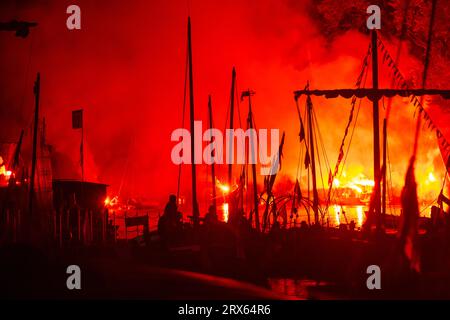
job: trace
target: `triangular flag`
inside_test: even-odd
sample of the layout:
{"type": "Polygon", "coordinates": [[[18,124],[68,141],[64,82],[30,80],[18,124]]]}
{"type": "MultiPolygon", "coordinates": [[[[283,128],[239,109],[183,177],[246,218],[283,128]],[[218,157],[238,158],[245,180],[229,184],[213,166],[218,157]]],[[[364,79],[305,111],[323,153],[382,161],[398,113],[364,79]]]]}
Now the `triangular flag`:
{"type": "Polygon", "coordinates": [[[306,151],[305,159],[304,162],[306,170],[308,167],[309,169],[310,162],[310,158],[309,153],[310,152],[306,151]]]}

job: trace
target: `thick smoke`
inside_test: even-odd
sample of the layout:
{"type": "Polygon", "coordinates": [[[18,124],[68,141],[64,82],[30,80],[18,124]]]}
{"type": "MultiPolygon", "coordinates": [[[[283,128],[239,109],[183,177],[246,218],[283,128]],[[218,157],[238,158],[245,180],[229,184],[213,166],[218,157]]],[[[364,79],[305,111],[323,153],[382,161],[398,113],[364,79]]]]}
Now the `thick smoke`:
{"type": "MultiPolygon", "coordinates": [[[[109,183],[111,194],[140,196],[160,202],[176,190],[178,167],[171,163],[170,152],[174,144],[170,142],[170,133],[181,125],[186,52],[186,24],[188,12],[192,16],[196,118],[207,123],[207,95],[212,93],[215,127],[225,129],[232,66],[236,66],[238,90],[250,88],[256,92],[253,102],[257,128],[279,128],[287,132],[282,173],[291,179],[295,178],[298,160],[298,123],[292,91],[304,87],[308,79],[313,88],[353,88],[369,43],[368,33],[364,31],[367,1],[357,1],[352,4],[340,1],[196,1],[135,1],[126,4],[119,0],[107,2],[77,1],[82,10],[82,31],[68,31],[65,26],[67,1],[3,1],[0,20],[23,19],[40,23],[27,39],[16,38],[10,33],[1,33],[0,72],[0,139],[15,142],[22,128],[30,128],[33,109],[32,85],[37,71],[42,73],[42,117],[46,117],[48,141],[66,165],[60,164],[58,175],[63,178],[73,178],[78,169],[80,133],[71,129],[71,111],[82,107],[85,111],[85,132],[87,144],[87,179],[109,183]]],[[[390,131],[390,144],[393,181],[401,183],[411,149],[414,123],[412,106],[400,99],[394,101],[390,131]]],[[[329,161],[334,166],[350,108],[350,100],[315,99],[314,103],[329,161]]],[[[412,1],[417,12],[404,46],[399,68],[415,86],[419,83],[429,3],[425,1],[412,1]]],[[[347,173],[371,175],[372,157],[370,152],[372,141],[370,104],[363,102],[347,164],[347,173]]],[[[439,13],[429,86],[444,86],[448,76],[446,48],[448,23],[443,16],[449,7],[442,2],[439,13]]],[[[401,4],[393,1],[384,10],[382,36],[393,56],[398,45],[401,4]]],[[[435,138],[424,129],[422,158],[418,167],[426,175],[440,166],[435,138]]],[[[202,209],[207,205],[209,194],[208,166],[199,166],[199,193],[202,209]]],[[[182,194],[189,196],[190,183],[189,166],[182,169],[182,194]]],[[[435,104],[436,122],[445,127],[439,105],[435,104]]],[[[241,121],[245,125],[247,106],[243,102],[239,106],[241,121]]],[[[226,179],[226,168],[218,168],[219,178],[226,179]]],[[[387,74],[382,80],[384,85],[390,85],[387,74]]]]}

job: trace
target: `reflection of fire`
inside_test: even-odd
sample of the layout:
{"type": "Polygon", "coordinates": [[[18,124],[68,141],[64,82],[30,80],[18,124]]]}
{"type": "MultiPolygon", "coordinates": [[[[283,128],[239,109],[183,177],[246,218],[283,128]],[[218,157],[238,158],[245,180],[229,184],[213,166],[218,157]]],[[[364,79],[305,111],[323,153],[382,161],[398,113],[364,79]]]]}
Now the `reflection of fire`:
{"type": "Polygon", "coordinates": [[[222,221],[227,222],[228,222],[229,214],[229,205],[227,201],[228,197],[228,196],[232,190],[233,189],[229,186],[231,185],[221,183],[219,179],[216,179],[216,185],[218,189],[222,192],[223,199],[222,208],[222,212],[223,216],[222,217],[222,221]]]}

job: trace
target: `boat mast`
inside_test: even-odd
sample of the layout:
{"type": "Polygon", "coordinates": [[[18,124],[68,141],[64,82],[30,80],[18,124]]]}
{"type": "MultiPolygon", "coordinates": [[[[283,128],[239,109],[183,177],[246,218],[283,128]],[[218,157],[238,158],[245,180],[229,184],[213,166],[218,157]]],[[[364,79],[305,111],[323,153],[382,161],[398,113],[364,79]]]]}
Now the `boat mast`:
{"type": "MultiPolygon", "coordinates": [[[[216,196],[216,188],[215,167],[215,153],[210,155],[212,156],[210,157],[214,157],[214,159],[211,165],[212,188],[212,195],[213,201],[214,214],[216,214],[216,203],[217,205],[216,196]]],[[[209,120],[210,128],[212,131],[213,126],[212,107],[211,95],[209,95],[208,98],[208,102],[209,120]]],[[[210,142],[211,142],[212,144],[213,140],[212,134],[210,142]]]]}
{"type": "Polygon", "coordinates": [[[230,97],[230,120],[229,127],[230,131],[229,142],[229,148],[228,153],[229,151],[227,158],[229,166],[228,169],[228,184],[231,191],[232,183],[232,165],[233,159],[231,158],[233,155],[234,146],[233,142],[234,138],[232,131],[234,126],[234,112],[235,92],[235,88],[236,74],[235,67],[233,67],[232,72],[232,79],[230,97]]]}
{"type": "Polygon", "coordinates": [[[384,118],[383,123],[383,157],[382,176],[383,182],[381,203],[382,209],[381,214],[382,212],[382,218],[381,216],[380,220],[384,219],[384,218],[386,214],[386,210],[387,188],[387,174],[386,176],[387,168],[387,120],[388,119],[384,118]]]}
{"type": "MultiPolygon", "coordinates": [[[[259,204],[258,197],[257,184],[256,165],[255,161],[256,157],[255,151],[256,149],[255,145],[256,141],[250,135],[250,151],[252,155],[252,167],[253,189],[254,210],[255,218],[255,226],[257,231],[260,231],[259,213],[258,208],[259,204]]],[[[249,109],[248,114],[248,124],[250,131],[253,131],[253,118],[251,102],[251,97],[255,93],[249,90],[245,92],[244,91],[243,95],[248,96],[249,109]]]]}
{"type": "Polygon", "coordinates": [[[319,223],[319,201],[317,188],[316,175],[315,153],[314,142],[313,130],[312,121],[312,117],[313,105],[310,97],[308,94],[307,99],[307,111],[309,135],[310,144],[309,148],[310,154],[312,178],[313,190],[313,203],[314,221],[317,226],[319,223]]]}
{"type": "Polygon", "coordinates": [[[191,157],[192,179],[192,192],[193,220],[194,226],[197,226],[199,222],[199,212],[197,200],[196,179],[195,151],[195,141],[194,118],[194,108],[193,79],[192,56],[191,26],[191,21],[189,16],[188,19],[188,49],[189,77],[190,111],[190,121],[191,143],[191,157]]]}
{"type": "Polygon", "coordinates": [[[31,230],[33,215],[33,206],[34,190],[36,170],[37,160],[37,144],[39,113],[40,86],[40,73],[38,73],[36,79],[34,88],[35,102],[34,125],[33,130],[33,134],[32,157],[32,164],[30,180],[29,195],[29,204],[28,221],[26,222],[27,232],[28,236],[31,230]]]}
{"type": "MultiPolygon", "coordinates": [[[[379,98],[375,97],[373,100],[373,147],[374,161],[373,166],[375,187],[374,188],[374,211],[376,219],[376,225],[377,231],[381,231],[381,210],[380,187],[380,177],[381,173],[380,166],[380,152],[379,129],[379,98]]],[[[376,30],[372,30],[371,38],[372,58],[372,75],[373,89],[378,91],[378,45],[377,34],[376,30]]]]}

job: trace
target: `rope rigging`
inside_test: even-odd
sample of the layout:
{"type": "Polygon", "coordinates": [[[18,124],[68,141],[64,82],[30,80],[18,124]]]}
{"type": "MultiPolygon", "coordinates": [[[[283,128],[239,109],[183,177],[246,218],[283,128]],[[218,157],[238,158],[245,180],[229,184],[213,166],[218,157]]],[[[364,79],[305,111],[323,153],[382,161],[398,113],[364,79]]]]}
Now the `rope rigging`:
{"type": "MultiPolygon", "coordinates": [[[[351,103],[351,109],[348,121],[344,132],[344,136],[341,143],[339,150],[338,158],[333,172],[329,178],[329,187],[326,208],[325,212],[329,215],[328,208],[332,200],[336,194],[336,192],[333,193],[333,184],[334,180],[339,172],[339,168],[342,162],[342,167],[344,167],[349,154],[350,148],[357,122],[362,101],[362,99],[359,99],[359,103],[355,114],[355,109],[356,105],[357,97],[353,97],[351,103]],[[345,143],[349,132],[350,127],[353,121],[353,126],[351,130],[350,137],[347,147],[346,151],[344,152],[345,143]]],[[[366,55],[363,59],[362,68],[356,82],[356,87],[358,88],[365,87],[366,82],[368,74],[369,58],[371,54],[371,45],[369,45],[366,55]]],[[[340,170],[339,179],[340,179],[344,170],[340,170]]]]}
{"type": "MultiPolygon", "coordinates": [[[[422,98],[420,100],[416,95],[411,95],[410,102],[413,103],[415,108],[414,117],[416,117],[417,111],[421,115],[427,124],[429,129],[436,132],[436,134],[443,147],[446,152],[450,152],[450,144],[432,120],[428,113],[424,108],[422,98]]],[[[401,88],[406,90],[410,89],[405,78],[399,69],[396,63],[391,56],[387,50],[384,44],[380,38],[378,38],[379,46],[381,50],[384,55],[382,60],[385,65],[391,69],[396,82],[401,88]]]]}

